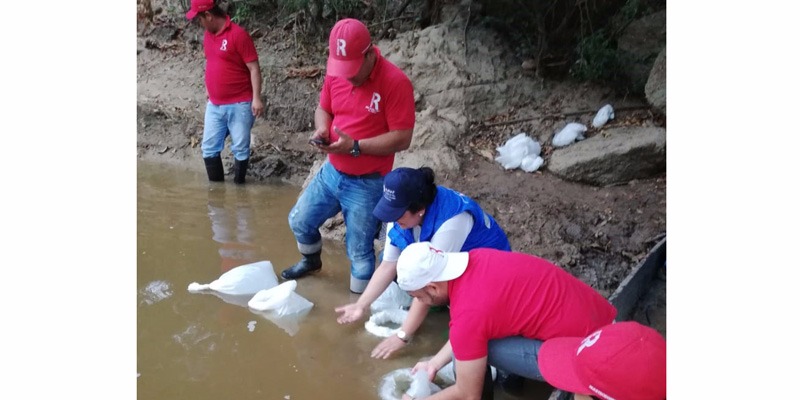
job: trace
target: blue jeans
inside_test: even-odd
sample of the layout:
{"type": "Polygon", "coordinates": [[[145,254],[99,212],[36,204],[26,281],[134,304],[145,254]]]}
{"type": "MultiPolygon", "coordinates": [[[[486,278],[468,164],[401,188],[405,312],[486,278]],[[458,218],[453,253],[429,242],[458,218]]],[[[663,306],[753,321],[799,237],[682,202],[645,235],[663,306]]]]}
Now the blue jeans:
{"type": "Polygon", "coordinates": [[[488,348],[488,363],[498,369],[534,380],[544,381],[538,366],[538,354],[543,341],[531,339],[520,336],[513,336],[500,339],[494,339],[489,341],[488,348]]]}
{"type": "Polygon", "coordinates": [[[310,254],[321,250],[322,246],[321,236],[319,229],[325,221],[342,211],[346,230],[345,241],[347,254],[351,264],[351,277],[361,280],[370,280],[375,268],[374,239],[380,228],[380,221],[372,215],[373,210],[383,193],[383,178],[356,178],[339,173],[327,160],[301,195],[289,214],[288,221],[297,241],[299,253],[310,254]]]}
{"type": "Polygon", "coordinates": [[[215,157],[223,150],[226,137],[230,132],[232,142],[231,151],[236,159],[241,161],[249,158],[250,152],[250,133],[255,120],[251,108],[251,102],[244,102],[222,105],[215,105],[208,101],[206,107],[203,138],[201,147],[203,158],[215,157]]]}

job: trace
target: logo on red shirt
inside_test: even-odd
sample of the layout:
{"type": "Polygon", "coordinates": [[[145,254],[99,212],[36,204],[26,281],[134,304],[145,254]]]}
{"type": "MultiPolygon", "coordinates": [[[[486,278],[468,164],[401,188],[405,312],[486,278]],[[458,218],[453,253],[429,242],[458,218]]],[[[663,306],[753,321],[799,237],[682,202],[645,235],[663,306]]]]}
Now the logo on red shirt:
{"type": "Polygon", "coordinates": [[[368,112],[375,114],[379,112],[379,103],[381,99],[381,97],[379,93],[375,92],[373,92],[373,96],[370,104],[366,108],[368,112]]]}

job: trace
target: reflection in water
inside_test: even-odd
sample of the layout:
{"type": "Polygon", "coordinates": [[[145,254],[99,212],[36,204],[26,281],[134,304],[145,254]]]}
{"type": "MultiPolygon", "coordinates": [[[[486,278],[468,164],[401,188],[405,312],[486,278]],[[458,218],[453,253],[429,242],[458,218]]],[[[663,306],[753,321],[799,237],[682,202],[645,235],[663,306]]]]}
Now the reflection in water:
{"type": "Polygon", "coordinates": [[[233,200],[226,199],[227,194],[226,185],[213,185],[208,191],[208,213],[211,223],[212,239],[219,244],[219,252],[221,263],[220,273],[224,273],[237,266],[257,261],[253,233],[249,225],[251,221],[255,221],[254,211],[250,201],[249,191],[236,189],[233,200]]]}

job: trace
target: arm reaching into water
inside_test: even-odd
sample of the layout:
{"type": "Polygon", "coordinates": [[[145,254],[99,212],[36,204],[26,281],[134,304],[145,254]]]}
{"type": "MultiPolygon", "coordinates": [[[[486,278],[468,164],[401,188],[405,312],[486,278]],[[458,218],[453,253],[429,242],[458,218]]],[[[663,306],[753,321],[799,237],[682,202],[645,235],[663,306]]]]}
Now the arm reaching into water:
{"type": "Polygon", "coordinates": [[[396,267],[397,263],[383,260],[376,270],[369,282],[365,290],[356,302],[341,306],[336,308],[334,311],[340,314],[336,321],[341,324],[354,322],[360,319],[366,310],[386,289],[396,276],[396,267]]]}

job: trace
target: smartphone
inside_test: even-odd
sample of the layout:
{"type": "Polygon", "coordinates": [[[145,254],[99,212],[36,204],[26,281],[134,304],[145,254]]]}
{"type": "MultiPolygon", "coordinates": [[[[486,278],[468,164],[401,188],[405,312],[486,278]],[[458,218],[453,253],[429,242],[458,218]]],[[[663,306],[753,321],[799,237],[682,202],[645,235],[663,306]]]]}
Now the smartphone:
{"type": "Polygon", "coordinates": [[[326,146],[330,144],[326,139],[319,138],[317,139],[311,139],[310,138],[309,143],[316,146],[326,146]]]}

